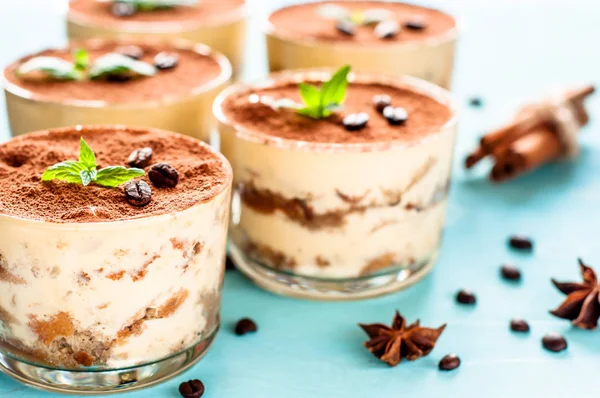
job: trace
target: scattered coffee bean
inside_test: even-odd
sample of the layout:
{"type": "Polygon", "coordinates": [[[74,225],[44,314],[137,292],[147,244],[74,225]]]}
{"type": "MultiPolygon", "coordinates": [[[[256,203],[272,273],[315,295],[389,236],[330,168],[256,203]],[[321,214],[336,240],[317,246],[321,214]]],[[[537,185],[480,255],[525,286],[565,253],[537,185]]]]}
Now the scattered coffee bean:
{"type": "Polygon", "coordinates": [[[382,113],[384,109],[392,104],[392,101],[390,96],[385,94],[381,94],[379,95],[375,95],[373,98],[373,104],[375,108],[378,112],[382,113]]]}
{"type": "Polygon", "coordinates": [[[477,97],[473,97],[469,100],[469,104],[471,107],[475,107],[477,108],[482,106],[483,105],[483,101],[481,98],[477,97]]]}
{"type": "Polygon", "coordinates": [[[230,257],[231,256],[226,256],[226,271],[229,271],[236,270],[235,264],[234,263],[230,257]]]}
{"type": "Polygon", "coordinates": [[[147,205],[151,200],[152,192],[150,186],[146,182],[138,180],[132,180],[127,183],[124,187],[125,196],[128,203],[134,206],[138,207],[142,207],[147,205]]]}
{"type": "Polygon", "coordinates": [[[527,237],[518,235],[514,235],[509,238],[509,243],[510,247],[517,250],[530,251],[533,249],[533,243],[531,239],[527,237]]]}
{"type": "Polygon", "coordinates": [[[246,333],[256,332],[258,328],[256,324],[252,319],[248,318],[244,318],[240,320],[236,323],[235,329],[235,333],[240,336],[243,335],[248,334],[246,333]]]}
{"type": "Polygon", "coordinates": [[[388,20],[390,21],[385,21],[378,23],[374,30],[375,35],[380,39],[390,39],[396,37],[400,32],[400,26],[398,22],[393,20],[388,20]]]}
{"type": "Polygon", "coordinates": [[[415,17],[415,18],[409,20],[404,23],[404,27],[411,30],[422,30],[426,28],[427,26],[426,20],[423,18],[419,18],[415,17]]]}
{"type": "Polygon", "coordinates": [[[457,355],[453,354],[450,354],[443,357],[439,363],[439,369],[444,371],[448,371],[453,370],[459,367],[461,363],[460,359],[457,355]]]}
{"type": "Polygon", "coordinates": [[[142,169],[148,166],[152,158],[153,152],[149,146],[144,148],[136,149],[130,155],[128,159],[128,166],[142,169]]]}
{"type": "Polygon", "coordinates": [[[343,120],[344,128],[348,131],[357,131],[363,129],[367,124],[369,120],[369,114],[365,112],[356,113],[347,115],[343,120]]]}
{"type": "Polygon", "coordinates": [[[513,319],[510,324],[510,327],[512,331],[517,332],[528,332],[530,331],[530,327],[528,323],[524,320],[520,319],[513,319]]]}
{"type": "Polygon", "coordinates": [[[195,380],[190,380],[186,382],[181,383],[179,387],[179,391],[182,397],[187,398],[200,398],[204,394],[205,388],[203,383],[197,379],[193,379],[195,380]]]}
{"type": "Polygon", "coordinates": [[[178,183],[179,178],[177,170],[171,166],[165,163],[160,163],[152,166],[148,172],[148,176],[150,180],[155,187],[162,188],[171,188],[175,187],[178,183]]]}
{"type": "Polygon", "coordinates": [[[179,60],[179,55],[175,53],[171,52],[161,52],[155,56],[154,60],[154,64],[157,69],[162,70],[166,70],[175,68],[178,64],[179,60]]]}
{"type": "Polygon", "coordinates": [[[401,125],[406,121],[408,117],[408,113],[404,108],[400,107],[387,106],[383,111],[383,115],[387,120],[390,125],[401,125]]]}
{"type": "Polygon", "coordinates": [[[115,52],[136,60],[140,60],[144,55],[144,51],[141,47],[134,45],[124,45],[126,46],[121,46],[115,49],[115,52]]]}
{"type": "Polygon", "coordinates": [[[119,1],[112,4],[111,8],[111,12],[114,16],[119,17],[129,17],[135,15],[137,11],[137,7],[132,3],[119,1]]]}
{"type": "Polygon", "coordinates": [[[512,281],[519,281],[521,278],[521,273],[519,269],[513,265],[509,264],[505,264],[501,266],[501,274],[504,279],[512,281]]]}
{"type": "Polygon", "coordinates": [[[559,352],[565,350],[567,347],[567,342],[565,338],[561,335],[557,333],[553,332],[545,335],[542,340],[542,344],[544,348],[550,351],[555,352],[559,352]]]}
{"type": "Polygon", "coordinates": [[[457,302],[461,304],[465,304],[472,305],[476,303],[476,297],[472,292],[465,290],[461,290],[457,293],[456,298],[457,302]]]}
{"type": "Polygon", "coordinates": [[[348,20],[344,19],[343,20],[339,20],[336,25],[337,30],[345,35],[350,36],[354,36],[356,31],[356,27],[354,23],[348,20]]]}

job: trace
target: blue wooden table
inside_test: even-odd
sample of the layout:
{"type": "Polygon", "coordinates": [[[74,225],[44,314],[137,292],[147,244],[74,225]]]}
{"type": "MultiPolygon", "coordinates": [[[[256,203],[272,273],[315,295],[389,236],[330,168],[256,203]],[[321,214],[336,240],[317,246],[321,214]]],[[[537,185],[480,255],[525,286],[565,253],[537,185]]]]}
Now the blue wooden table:
{"type": "MultiPolygon", "coordinates": [[[[463,25],[455,84],[455,97],[464,105],[472,94],[484,97],[484,108],[462,110],[454,178],[442,256],[433,273],[416,286],[389,297],[354,303],[318,303],[278,297],[260,290],[235,271],[226,274],[222,331],[208,356],[186,374],[153,389],[128,394],[132,397],[178,397],[177,384],[189,378],[201,378],[207,386],[206,398],[411,397],[503,398],[508,397],[595,397],[600,359],[600,331],[580,331],[547,313],[564,299],[550,284],[550,278],[579,279],[576,257],[581,256],[600,270],[600,212],[595,208],[600,202],[600,120],[594,121],[582,135],[584,150],[577,161],[552,165],[514,182],[494,187],[483,178],[484,169],[468,175],[461,168],[462,159],[482,131],[505,120],[516,104],[563,84],[600,81],[600,53],[598,48],[600,4],[587,0],[510,0],[486,1],[430,1],[458,14],[463,25]],[[391,369],[378,361],[362,347],[365,336],[356,322],[389,322],[396,307],[411,321],[419,317],[426,326],[449,325],[429,357],[391,369]],[[504,246],[507,235],[520,231],[535,237],[536,247],[533,255],[516,255],[504,246]],[[540,339],[549,330],[564,333],[570,345],[567,351],[556,355],[542,349],[540,339]],[[259,325],[259,333],[238,338],[231,332],[232,324],[243,315],[253,317],[259,325]],[[511,261],[522,267],[524,278],[520,284],[510,284],[499,279],[498,266],[511,261]],[[456,305],[453,296],[460,287],[475,290],[479,301],[473,309],[456,305]],[[437,370],[438,359],[451,352],[459,354],[463,362],[459,370],[444,373],[437,370]],[[519,316],[530,321],[532,328],[530,335],[516,335],[508,330],[509,319],[519,316]]],[[[0,3],[0,61],[5,64],[22,53],[65,42],[61,13],[65,5],[55,0],[24,0],[0,3]]],[[[56,395],[37,392],[0,375],[0,397],[29,398],[50,398],[56,395]]],[[[247,77],[258,77],[264,73],[263,44],[256,30],[250,36],[249,51],[254,64],[248,65],[247,77]]],[[[252,9],[264,12],[263,4],[275,5],[277,0],[254,0],[252,9]]],[[[591,114],[600,116],[600,99],[590,101],[591,114]]],[[[9,138],[4,120],[0,120],[0,139],[9,138]]],[[[250,29],[259,27],[256,19],[250,29]]]]}

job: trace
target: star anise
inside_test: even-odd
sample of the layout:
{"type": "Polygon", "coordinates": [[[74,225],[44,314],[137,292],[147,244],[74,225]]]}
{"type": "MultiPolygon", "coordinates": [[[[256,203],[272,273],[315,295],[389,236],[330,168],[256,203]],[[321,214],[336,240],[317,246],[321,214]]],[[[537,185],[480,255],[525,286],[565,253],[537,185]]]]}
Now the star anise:
{"type": "Polygon", "coordinates": [[[386,325],[377,323],[368,325],[358,324],[368,335],[370,339],[364,343],[364,346],[379,359],[391,366],[395,366],[399,364],[403,358],[412,361],[429,354],[434,347],[437,340],[445,328],[445,324],[437,329],[421,327],[418,320],[412,324],[407,326],[405,318],[396,311],[391,327],[386,325]]]}
{"type": "Polygon", "coordinates": [[[567,295],[566,300],[556,309],[549,312],[558,317],[571,320],[574,326],[584,329],[596,329],[600,315],[600,286],[596,274],[593,269],[585,265],[581,259],[578,260],[583,278],[583,283],[562,283],[552,279],[553,284],[563,293],[567,295]]]}

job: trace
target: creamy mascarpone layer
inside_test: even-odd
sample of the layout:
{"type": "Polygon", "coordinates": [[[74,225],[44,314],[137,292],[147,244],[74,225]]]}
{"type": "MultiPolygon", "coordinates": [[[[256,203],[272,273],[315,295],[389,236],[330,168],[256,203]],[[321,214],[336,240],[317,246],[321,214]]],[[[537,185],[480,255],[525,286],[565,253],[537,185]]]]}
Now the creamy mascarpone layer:
{"type": "Polygon", "coordinates": [[[230,193],[228,189],[208,201],[178,213],[121,222],[81,224],[57,224],[27,221],[0,215],[0,341],[33,356],[38,361],[66,367],[85,365],[81,359],[93,357],[93,364],[102,368],[119,368],[155,361],[185,349],[207,338],[217,327],[229,209],[230,193]]]}

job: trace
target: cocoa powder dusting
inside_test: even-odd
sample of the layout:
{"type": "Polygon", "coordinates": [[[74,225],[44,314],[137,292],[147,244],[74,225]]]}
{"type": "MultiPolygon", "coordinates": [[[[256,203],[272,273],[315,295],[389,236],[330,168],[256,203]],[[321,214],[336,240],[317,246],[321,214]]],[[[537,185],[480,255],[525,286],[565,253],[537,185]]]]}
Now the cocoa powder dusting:
{"type": "MultiPolygon", "coordinates": [[[[26,219],[59,223],[101,222],[141,218],[182,211],[197,204],[208,201],[229,187],[232,178],[230,166],[223,158],[215,153],[206,145],[196,140],[177,134],[154,130],[119,127],[86,127],[79,130],[69,128],[52,130],[18,137],[0,146],[0,167],[9,169],[9,173],[0,175],[0,213],[26,219]],[[93,185],[85,186],[58,181],[41,182],[41,177],[46,168],[58,162],[78,159],[80,135],[84,138],[95,152],[100,167],[126,165],[129,154],[135,149],[141,147],[152,147],[154,151],[154,161],[168,163],[181,172],[180,182],[174,189],[153,189],[152,202],[143,208],[135,207],[128,204],[121,188],[106,188],[93,185]]],[[[150,182],[145,175],[142,180],[150,182]]]]}
{"type": "Polygon", "coordinates": [[[9,82],[33,93],[36,97],[44,100],[57,102],[64,101],[101,101],[111,104],[127,104],[179,98],[191,95],[194,89],[218,77],[221,72],[221,68],[218,62],[211,57],[187,50],[175,49],[171,46],[159,44],[135,44],[144,50],[142,61],[153,64],[153,58],[162,51],[174,52],[178,54],[179,60],[177,67],[168,70],[158,71],[156,75],[149,77],[143,77],[121,82],[101,80],[63,81],[26,81],[16,76],[16,71],[21,64],[34,57],[41,56],[57,57],[72,62],[74,49],[81,48],[88,50],[91,65],[97,58],[113,51],[124,43],[108,42],[83,42],[66,49],[50,49],[23,58],[8,66],[4,73],[6,78],[9,82]]]}
{"type": "Polygon", "coordinates": [[[58,337],[67,337],[72,336],[75,332],[75,328],[71,317],[68,313],[60,312],[59,313],[51,317],[47,320],[40,320],[36,317],[32,315],[29,326],[34,333],[37,334],[41,342],[47,346],[48,346],[58,337]]]}
{"type": "Polygon", "coordinates": [[[342,111],[326,119],[316,120],[300,115],[289,109],[276,110],[262,103],[250,103],[249,95],[269,96],[276,99],[289,98],[301,103],[297,84],[283,83],[275,87],[262,89],[253,89],[233,95],[226,99],[223,105],[224,114],[236,125],[265,134],[292,140],[325,143],[345,143],[349,144],[373,142],[405,141],[410,142],[435,133],[451,118],[450,108],[429,97],[407,89],[378,84],[351,83],[348,88],[346,100],[342,111]],[[402,126],[390,126],[386,119],[375,109],[372,102],[373,96],[385,93],[391,97],[393,106],[404,107],[408,113],[408,119],[402,126]],[[342,120],[344,115],[365,112],[371,116],[366,127],[356,132],[349,132],[343,127],[342,120]]]}
{"type": "Polygon", "coordinates": [[[342,42],[346,44],[367,45],[371,46],[375,45],[388,46],[404,42],[424,40],[441,35],[456,27],[456,22],[453,17],[440,11],[408,4],[377,1],[320,1],[315,3],[301,4],[280,9],[271,15],[270,21],[277,36],[294,40],[314,40],[328,42],[342,42]],[[425,29],[419,30],[401,29],[400,33],[395,37],[383,40],[374,35],[374,26],[357,26],[354,36],[346,35],[336,29],[336,20],[322,17],[317,14],[317,7],[328,4],[341,5],[351,11],[362,11],[375,8],[379,9],[384,8],[394,13],[395,19],[401,26],[405,23],[416,18],[424,20],[427,25],[425,29]]]}

